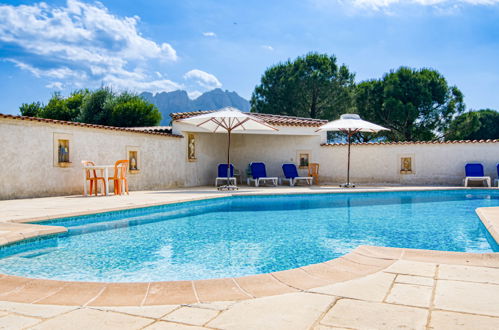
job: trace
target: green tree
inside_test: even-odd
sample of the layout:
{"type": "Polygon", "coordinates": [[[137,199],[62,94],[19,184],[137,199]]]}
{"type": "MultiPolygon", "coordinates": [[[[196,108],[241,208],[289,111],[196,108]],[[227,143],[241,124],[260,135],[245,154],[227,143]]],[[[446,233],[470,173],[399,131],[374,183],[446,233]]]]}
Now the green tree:
{"type": "Polygon", "coordinates": [[[86,90],[73,91],[70,96],[66,98],[62,97],[59,93],[54,93],[52,97],[44,108],[39,113],[41,117],[46,118],[62,120],[67,121],[77,121],[80,115],[81,106],[85,97],[89,92],[86,90]]]}
{"type": "Polygon", "coordinates": [[[445,78],[435,70],[423,68],[419,70],[403,67],[384,75],[382,79],[363,82],[357,86],[355,100],[357,110],[361,117],[389,128],[392,131],[379,133],[390,141],[405,141],[428,140],[441,138],[454,116],[464,111],[463,95],[457,87],[449,86],[445,78]]]}
{"type": "Polygon", "coordinates": [[[20,108],[21,115],[61,120],[122,127],[134,127],[159,125],[161,118],[161,114],[157,108],[137,95],[127,92],[117,94],[108,88],[102,88],[92,91],[85,89],[75,91],[65,98],[59,93],[54,93],[46,106],[42,106],[39,102],[28,104],[23,104],[20,108]]]}
{"type": "Polygon", "coordinates": [[[450,124],[445,133],[445,140],[470,140],[493,139],[499,139],[499,112],[489,109],[483,109],[485,110],[472,111],[464,113],[456,117],[450,124]]]}
{"type": "Polygon", "coordinates": [[[146,101],[137,95],[132,94],[125,92],[117,97],[106,105],[106,106],[111,108],[111,117],[110,124],[113,126],[125,127],[144,126],[151,126],[158,125],[161,120],[161,114],[156,106],[146,101]]]}
{"type": "Polygon", "coordinates": [[[250,100],[252,112],[288,115],[295,116],[328,119],[337,118],[340,114],[349,112],[353,104],[354,76],[345,65],[337,66],[336,57],[315,53],[310,53],[291,61],[278,64],[266,70],[261,79],[261,83],[255,89],[250,100]]]}
{"type": "Polygon", "coordinates": [[[40,117],[40,114],[43,109],[43,105],[39,102],[33,102],[29,104],[25,103],[24,103],[20,106],[19,110],[21,115],[23,116],[34,117],[40,117]]]}
{"type": "Polygon", "coordinates": [[[90,93],[85,97],[81,106],[80,117],[79,115],[78,121],[91,124],[106,125],[111,125],[112,107],[108,106],[108,103],[111,103],[116,96],[113,91],[109,88],[101,88],[90,93]]]}

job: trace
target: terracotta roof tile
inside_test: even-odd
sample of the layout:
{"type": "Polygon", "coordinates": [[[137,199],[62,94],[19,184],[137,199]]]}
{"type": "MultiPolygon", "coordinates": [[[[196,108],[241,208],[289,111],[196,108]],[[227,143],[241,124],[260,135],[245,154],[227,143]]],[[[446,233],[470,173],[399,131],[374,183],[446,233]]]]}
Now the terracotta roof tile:
{"type": "MultiPolygon", "coordinates": [[[[463,140],[441,141],[415,141],[393,142],[372,142],[352,143],[352,145],[366,146],[371,145],[402,145],[425,144],[451,144],[474,143],[499,143],[499,139],[489,139],[485,140],[463,140]]],[[[348,145],[345,143],[326,143],[320,145],[325,147],[332,146],[339,146],[348,145]]]]}
{"type": "Polygon", "coordinates": [[[136,133],[145,134],[159,135],[173,137],[178,138],[182,138],[182,136],[166,132],[164,132],[148,129],[150,130],[140,130],[136,128],[117,127],[92,124],[83,123],[58,120],[34,117],[20,116],[4,114],[0,114],[0,118],[4,118],[17,120],[32,121],[57,124],[63,125],[93,128],[120,131],[132,132],[136,133]]]}
{"type": "MultiPolygon", "coordinates": [[[[327,120],[308,118],[289,116],[269,114],[257,113],[248,113],[251,115],[262,120],[271,125],[282,126],[310,127],[318,127],[328,122],[327,120]]],[[[198,115],[214,112],[215,111],[200,111],[184,112],[174,113],[170,114],[173,120],[178,120],[187,118],[192,117],[198,115]]]]}
{"type": "Polygon", "coordinates": [[[172,126],[151,126],[147,127],[129,127],[129,129],[137,131],[153,132],[168,133],[172,133],[172,126]]]}

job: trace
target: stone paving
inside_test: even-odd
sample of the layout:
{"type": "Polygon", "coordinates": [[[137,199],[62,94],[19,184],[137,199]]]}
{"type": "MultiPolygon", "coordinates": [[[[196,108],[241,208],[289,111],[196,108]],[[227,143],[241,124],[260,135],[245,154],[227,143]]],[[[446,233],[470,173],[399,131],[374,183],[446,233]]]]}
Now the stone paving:
{"type": "MultiPolygon", "coordinates": [[[[321,264],[307,266],[293,270],[257,276],[250,280],[245,278],[223,279],[219,281],[184,285],[193,288],[194,298],[192,302],[161,304],[162,297],[176,296],[171,286],[164,284],[136,284],[123,291],[123,287],[96,283],[69,283],[59,286],[50,281],[41,284],[33,280],[0,275],[0,329],[258,329],[499,329],[499,253],[481,254],[402,249],[362,246],[346,256],[321,264]],[[238,290],[233,296],[219,295],[226,288],[225,283],[238,290]],[[114,303],[109,292],[120,292],[119,304],[114,303]],[[155,298],[146,303],[150,293],[155,298]],[[21,297],[21,304],[11,297],[21,297]],[[221,296],[233,298],[219,301],[221,296]],[[72,298],[63,301],[61,297],[72,298]]],[[[40,218],[139,206],[224,195],[200,188],[194,191],[139,192],[123,198],[117,197],[96,198],[60,197],[30,200],[0,201],[0,222],[6,227],[0,227],[0,237],[10,237],[16,233],[23,235],[43,234],[46,229],[11,223],[12,220],[24,221],[30,218],[40,218]]],[[[498,223],[498,211],[484,212],[480,215],[486,224],[498,223]]],[[[294,188],[286,190],[291,194],[312,191],[327,192],[332,189],[294,188]]],[[[282,193],[284,189],[250,190],[245,193],[282,193]]]]}
{"type": "MultiPolygon", "coordinates": [[[[361,278],[316,288],[278,295],[238,301],[223,301],[207,303],[133,307],[118,307],[62,306],[0,302],[0,328],[5,329],[214,329],[425,329],[499,329],[499,258],[495,258],[495,267],[475,266],[412,261],[401,259],[381,271],[361,278]]],[[[375,247],[370,249],[375,254],[375,247]]]]}

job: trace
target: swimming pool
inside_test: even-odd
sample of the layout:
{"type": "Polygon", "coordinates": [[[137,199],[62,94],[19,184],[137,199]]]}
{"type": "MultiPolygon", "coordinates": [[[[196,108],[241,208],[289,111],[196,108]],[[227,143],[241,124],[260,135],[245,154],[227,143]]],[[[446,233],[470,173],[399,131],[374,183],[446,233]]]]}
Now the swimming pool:
{"type": "Polygon", "coordinates": [[[487,190],[454,190],[450,191],[388,192],[258,196],[239,196],[175,204],[48,221],[43,223],[69,227],[69,233],[23,242],[0,248],[0,272],[11,275],[77,281],[134,282],[201,279],[242,276],[283,270],[326,261],[348,253],[360,244],[451,251],[484,252],[499,251],[498,247],[475,214],[477,207],[499,206],[499,191],[487,190]]]}

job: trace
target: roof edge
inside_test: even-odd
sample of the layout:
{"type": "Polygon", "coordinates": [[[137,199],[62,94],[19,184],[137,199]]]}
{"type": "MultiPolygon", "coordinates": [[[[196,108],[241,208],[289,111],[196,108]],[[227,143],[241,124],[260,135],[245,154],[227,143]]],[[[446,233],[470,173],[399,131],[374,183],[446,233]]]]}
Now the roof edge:
{"type": "MultiPolygon", "coordinates": [[[[259,119],[264,121],[269,124],[279,126],[309,127],[319,127],[328,122],[327,120],[323,119],[308,118],[283,115],[260,113],[248,112],[244,112],[259,119]]],[[[184,119],[199,115],[211,113],[218,110],[200,110],[198,111],[178,112],[174,113],[170,113],[170,117],[171,117],[173,121],[184,119]]]]}
{"type": "Polygon", "coordinates": [[[4,114],[0,113],[0,118],[29,121],[48,123],[55,124],[70,126],[75,126],[80,127],[101,129],[117,131],[129,132],[143,134],[156,135],[172,137],[177,138],[183,138],[183,136],[175,134],[162,132],[158,132],[149,130],[139,130],[131,128],[110,126],[93,124],[84,123],[67,121],[52,119],[33,117],[14,115],[4,114]]]}
{"type": "MultiPolygon", "coordinates": [[[[431,144],[435,145],[442,144],[458,144],[481,143],[499,143],[499,139],[486,139],[484,140],[463,140],[441,141],[414,141],[392,142],[368,142],[352,143],[352,145],[364,146],[375,145],[400,145],[423,144],[431,144]]],[[[345,143],[324,143],[320,145],[324,147],[345,146],[349,144],[345,143]]]]}

